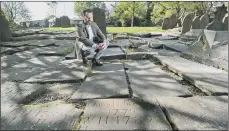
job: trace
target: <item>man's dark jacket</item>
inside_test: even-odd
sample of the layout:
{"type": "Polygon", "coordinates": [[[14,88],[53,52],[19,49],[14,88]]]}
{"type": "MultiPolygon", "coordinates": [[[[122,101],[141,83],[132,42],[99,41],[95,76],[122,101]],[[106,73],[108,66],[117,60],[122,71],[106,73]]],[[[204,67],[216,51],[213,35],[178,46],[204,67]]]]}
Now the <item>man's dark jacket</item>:
{"type": "Polygon", "coordinates": [[[79,37],[79,41],[83,42],[85,45],[86,46],[90,46],[90,47],[94,45],[95,44],[102,43],[106,38],[98,26],[95,22],[92,22],[91,24],[91,28],[94,36],[93,37],[93,41],[89,40],[89,35],[87,30],[86,25],[85,23],[79,24],[77,26],[78,33],[79,37]]]}

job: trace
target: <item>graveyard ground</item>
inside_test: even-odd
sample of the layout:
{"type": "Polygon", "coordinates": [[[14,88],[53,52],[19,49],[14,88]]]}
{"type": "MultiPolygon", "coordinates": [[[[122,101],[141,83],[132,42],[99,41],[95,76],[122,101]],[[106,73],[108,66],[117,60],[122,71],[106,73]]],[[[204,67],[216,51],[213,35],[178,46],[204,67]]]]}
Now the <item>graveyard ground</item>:
{"type": "Polygon", "coordinates": [[[228,72],[208,65],[203,64],[181,57],[181,55],[188,47],[188,45],[182,44],[176,36],[170,36],[176,32],[159,34],[152,31],[150,34],[143,34],[129,37],[125,34],[118,34],[103,54],[102,59],[104,66],[94,68],[82,65],[81,60],[76,60],[73,54],[75,39],[75,33],[71,31],[38,30],[25,30],[12,33],[14,37],[14,41],[1,43],[1,130],[39,129],[52,130],[56,129],[81,130],[132,130],[136,129],[145,130],[228,130],[228,72]]]}

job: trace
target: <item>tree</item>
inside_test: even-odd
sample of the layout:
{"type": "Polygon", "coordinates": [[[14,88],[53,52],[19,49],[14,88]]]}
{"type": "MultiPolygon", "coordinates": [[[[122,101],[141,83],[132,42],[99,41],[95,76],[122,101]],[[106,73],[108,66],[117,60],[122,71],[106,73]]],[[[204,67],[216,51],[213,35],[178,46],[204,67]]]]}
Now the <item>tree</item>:
{"type": "Polygon", "coordinates": [[[189,2],[177,1],[175,2],[155,2],[155,7],[153,13],[153,17],[152,15],[151,19],[153,22],[157,22],[161,19],[168,17],[169,17],[173,14],[176,13],[179,18],[181,18],[185,16],[188,13],[194,12],[196,15],[200,16],[204,14],[211,14],[213,11],[215,7],[215,5],[219,4],[219,2],[209,2],[201,1],[189,2]]]}
{"type": "Polygon", "coordinates": [[[96,2],[92,1],[94,2],[75,2],[74,5],[74,12],[77,16],[82,17],[83,17],[83,10],[87,9],[100,8],[105,10],[106,12],[107,10],[106,6],[104,2],[96,2]]]}
{"type": "Polygon", "coordinates": [[[29,20],[31,19],[30,11],[28,9],[25,5],[24,2],[2,2],[3,8],[3,10],[6,16],[9,21],[10,24],[14,24],[14,23],[22,21],[29,20]]]}
{"type": "Polygon", "coordinates": [[[46,3],[49,7],[52,13],[48,15],[51,16],[57,17],[56,16],[56,8],[58,3],[55,1],[51,1],[53,2],[46,2],[46,3]]]}
{"type": "Polygon", "coordinates": [[[120,2],[118,5],[117,4],[114,12],[114,15],[118,18],[120,18],[122,22],[122,25],[127,26],[128,21],[132,21],[130,22],[130,26],[134,26],[134,20],[140,18],[145,18],[146,7],[144,3],[145,2],[120,2]]]}

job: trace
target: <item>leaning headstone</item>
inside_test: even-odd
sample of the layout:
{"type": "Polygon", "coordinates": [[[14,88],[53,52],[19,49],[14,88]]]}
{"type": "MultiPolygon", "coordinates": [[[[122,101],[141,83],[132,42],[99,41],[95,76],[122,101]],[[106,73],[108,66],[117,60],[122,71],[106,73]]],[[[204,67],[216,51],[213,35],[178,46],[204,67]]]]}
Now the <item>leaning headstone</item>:
{"type": "Polygon", "coordinates": [[[103,32],[103,33],[106,37],[106,24],[105,11],[102,9],[98,8],[94,8],[93,11],[93,19],[96,24],[97,22],[97,24],[102,32],[103,32]]]}
{"type": "Polygon", "coordinates": [[[9,28],[9,24],[2,10],[0,8],[0,24],[1,22],[0,27],[0,41],[8,41],[12,38],[11,33],[9,28]]]}
{"type": "Polygon", "coordinates": [[[228,15],[225,15],[224,20],[223,18],[224,29],[228,30],[228,15]]]}
{"type": "Polygon", "coordinates": [[[217,7],[215,12],[214,13],[215,16],[213,21],[207,25],[206,29],[211,30],[221,31],[228,30],[228,28],[226,28],[225,30],[224,25],[222,21],[224,17],[227,12],[227,7],[225,7],[224,3],[221,7],[217,7]]]}
{"type": "Polygon", "coordinates": [[[190,28],[195,29],[200,29],[200,18],[201,17],[197,16],[193,19],[192,23],[192,27],[190,28]]]}
{"type": "Polygon", "coordinates": [[[178,22],[176,14],[174,14],[170,17],[169,24],[169,29],[170,29],[174,28],[177,24],[177,20],[178,22]]]}
{"type": "Polygon", "coordinates": [[[204,14],[204,15],[200,17],[200,29],[205,29],[206,27],[209,23],[209,16],[206,14],[204,14]]]}
{"type": "Polygon", "coordinates": [[[183,34],[189,31],[191,28],[192,21],[194,17],[194,14],[192,13],[188,14],[187,14],[184,19],[182,23],[182,27],[181,32],[183,34]]]}
{"type": "Polygon", "coordinates": [[[166,30],[169,29],[169,18],[164,18],[162,25],[162,30],[166,30]]]}

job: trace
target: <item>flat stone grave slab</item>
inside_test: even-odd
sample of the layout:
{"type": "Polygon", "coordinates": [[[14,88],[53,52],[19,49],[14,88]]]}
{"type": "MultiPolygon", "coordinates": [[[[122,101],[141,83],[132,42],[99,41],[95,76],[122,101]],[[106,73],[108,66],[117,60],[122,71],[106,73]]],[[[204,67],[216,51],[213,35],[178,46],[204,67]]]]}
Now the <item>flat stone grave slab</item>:
{"type": "Polygon", "coordinates": [[[76,92],[71,96],[71,100],[88,99],[99,98],[116,97],[121,96],[125,96],[129,95],[127,83],[126,78],[124,71],[124,68],[122,63],[107,63],[109,64],[104,64],[104,66],[102,67],[95,67],[95,68],[92,73],[91,76],[87,77],[87,78],[82,84],[76,92]]]}
{"type": "Polygon", "coordinates": [[[19,68],[17,69],[26,68],[33,68],[37,67],[42,68],[49,68],[54,66],[63,59],[63,57],[57,56],[37,56],[39,57],[35,57],[22,62],[22,63],[14,65],[14,66],[11,67],[14,68],[19,68]]]}
{"type": "Polygon", "coordinates": [[[69,34],[60,34],[53,36],[51,36],[51,39],[53,37],[54,39],[61,40],[76,40],[76,33],[73,33],[69,34]]]}
{"type": "Polygon", "coordinates": [[[169,66],[167,67],[169,68],[180,75],[181,75],[187,80],[194,84],[194,85],[198,87],[205,92],[209,94],[226,93],[228,93],[228,72],[221,70],[217,69],[213,67],[208,66],[191,61],[188,60],[180,57],[156,56],[155,57],[157,58],[165,65],[169,66]]]}
{"type": "Polygon", "coordinates": [[[179,44],[178,42],[176,43],[165,43],[163,44],[165,48],[166,49],[173,50],[178,52],[182,52],[181,53],[186,51],[188,48],[188,46],[183,44],[179,44]]]}
{"type": "Polygon", "coordinates": [[[26,100],[30,100],[28,99],[33,98],[37,96],[35,95],[43,94],[46,90],[42,85],[38,84],[37,84],[19,83],[7,81],[8,82],[1,82],[1,104],[3,109],[5,105],[5,104],[14,105],[20,104],[26,100]]]}
{"type": "Polygon", "coordinates": [[[164,97],[157,98],[158,101],[160,105],[166,109],[171,120],[179,130],[227,130],[228,128],[228,96],[222,96],[218,97],[208,96],[201,97],[197,96],[199,97],[182,98],[172,97],[164,97]]]}
{"type": "Polygon", "coordinates": [[[1,53],[2,55],[5,54],[13,53],[20,52],[20,50],[21,49],[17,48],[3,47],[1,47],[1,53]]]}
{"type": "Polygon", "coordinates": [[[150,99],[156,96],[158,97],[167,96],[191,96],[191,92],[188,91],[187,87],[184,86],[179,83],[174,79],[167,74],[162,69],[161,71],[160,67],[147,60],[141,60],[139,61],[135,61],[125,62],[125,67],[128,68],[127,74],[128,74],[131,87],[133,91],[133,95],[136,97],[150,99]]]}
{"type": "Polygon", "coordinates": [[[93,100],[89,100],[87,103],[83,119],[80,124],[80,130],[172,130],[161,109],[158,105],[152,102],[152,103],[145,102],[141,100],[137,99],[97,99],[93,100]]]}
{"type": "Polygon", "coordinates": [[[20,53],[22,52],[14,54],[13,55],[9,55],[1,56],[1,66],[2,68],[9,67],[13,65],[18,64],[23,61],[24,61],[30,57],[31,56],[25,55],[23,54],[25,53],[20,53]]]}
{"type": "Polygon", "coordinates": [[[41,34],[36,34],[34,35],[29,35],[18,37],[12,37],[12,40],[15,41],[20,41],[33,40],[39,40],[48,39],[49,37],[49,35],[41,34]]]}
{"type": "Polygon", "coordinates": [[[20,68],[14,68],[11,67],[7,68],[3,70],[1,70],[1,81],[16,81],[21,82],[33,76],[45,71],[47,69],[45,68],[36,67],[20,68]]]}
{"type": "Polygon", "coordinates": [[[72,52],[73,50],[73,48],[71,47],[64,47],[66,46],[60,47],[50,47],[52,46],[48,47],[44,48],[45,49],[36,55],[41,56],[64,56],[72,52]]]}
{"type": "Polygon", "coordinates": [[[31,43],[36,42],[33,40],[27,40],[29,41],[25,41],[11,42],[1,42],[1,47],[15,47],[26,46],[30,44],[31,43]]]}
{"type": "Polygon", "coordinates": [[[126,59],[132,60],[136,60],[149,59],[154,57],[152,56],[159,54],[156,52],[127,52],[126,57],[126,59]]]}
{"type": "MultiPolygon", "coordinates": [[[[104,51],[101,57],[101,59],[118,59],[123,58],[124,59],[125,58],[125,54],[121,48],[119,47],[115,48],[108,48],[105,50],[104,51]]],[[[88,56],[87,57],[88,59],[92,59],[95,53],[93,53],[88,56]]]]}
{"type": "Polygon", "coordinates": [[[122,40],[116,40],[110,41],[110,43],[108,47],[113,47],[111,46],[116,47],[123,47],[128,48],[131,44],[131,43],[128,39],[124,39],[122,40]]]}
{"type": "Polygon", "coordinates": [[[29,45],[34,46],[42,47],[46,46],[55,45],[55,44],[57,41],[56,40],[48,39],[46,40],[37,40],[34,42],[29,44],[29,45]]]}
{"type": "Polygon", "coordinates": [[[62,102],[51,102],[53,103],[49,103],[40,105],[27,105],[20,107],[15,107],[13,110],[12,107],[5,107],[1,109],[1,129],[10,130],[61,130],[77,130],[78,122],[80,118],[80,114],[83,112],[75,107],[74,105],[70,104],[66,104],[62,102]]]}
{"type": "Polygon", "coordinates": [[[86,74],[83,68],[60,68],[56,67],[58,68],[50,68],[43,72],[39,74],[35,75],[24,81],[24,82],[29,83],[41,83],[60,82],[81,82],[85,79],[86,75],[86,74]]]}
{"type": "Polygon", "coordinates": [[[144,52],[152,52],[153,53],[154,51],[155,55],[158,54],[156,55],[169,56],[180,56],[181,54],[181,53],[169,50],[165,49],[153,49],[149,47],[147,46],[149,45],[142,45],[144,46],[140,46],[138,49],[139,51],[144,52]]]}

